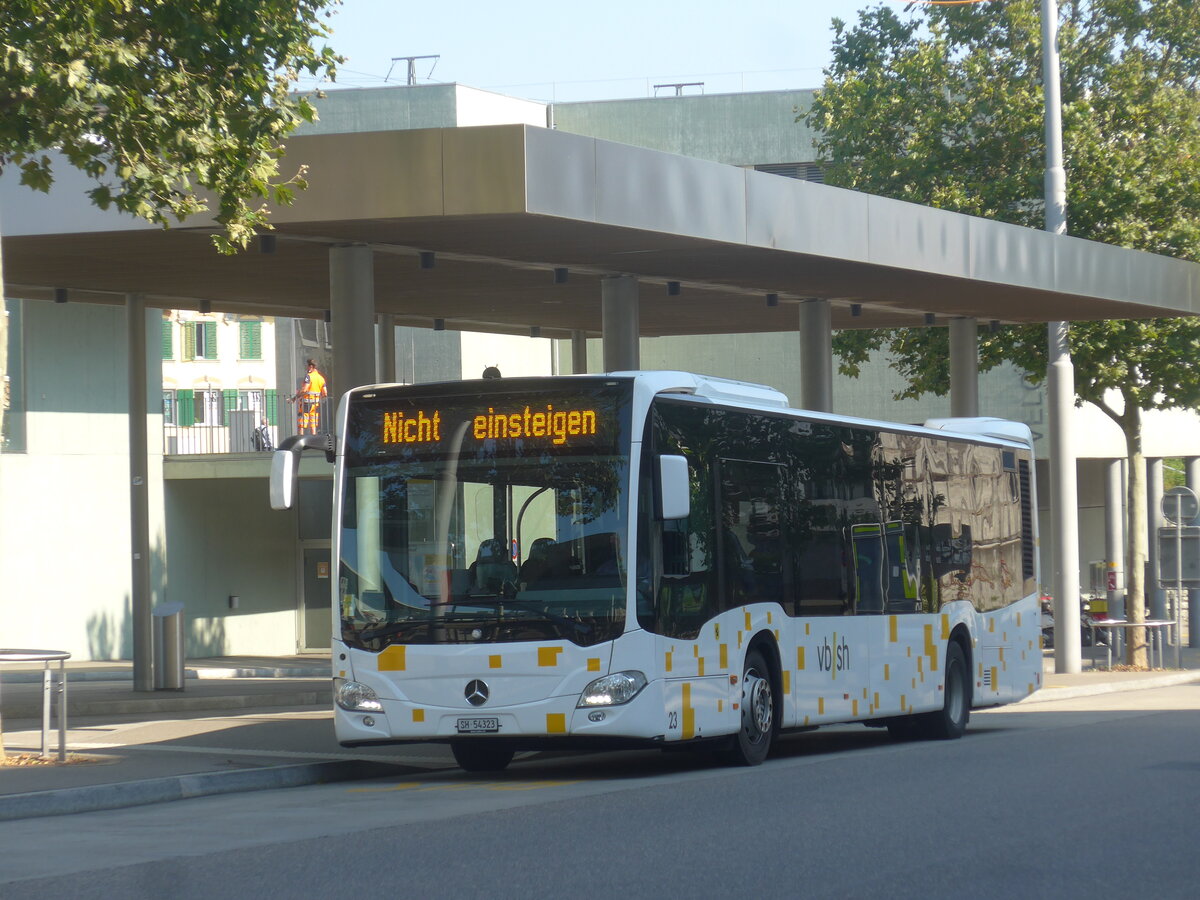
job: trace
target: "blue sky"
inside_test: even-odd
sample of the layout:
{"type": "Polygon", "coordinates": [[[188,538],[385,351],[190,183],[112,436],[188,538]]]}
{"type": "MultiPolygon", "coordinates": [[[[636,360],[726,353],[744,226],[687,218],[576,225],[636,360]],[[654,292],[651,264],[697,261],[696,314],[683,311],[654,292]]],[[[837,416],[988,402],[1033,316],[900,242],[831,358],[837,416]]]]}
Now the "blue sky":
{"type": "MultiPolygon", "coordinates": [[[[858,9],[877,4],[878,0],[744,0],[729,3],[718,0],[604,0],[595,4],[565,0],[460,0],[427,5],[395,0],[346,0],[331,20],[334,33],[329,44],[347,59],[340,71],[337,87],[368,87],[406,81],[407,63],[398,63],[385,83],[393,56],[440,54],[440,59],[417,62],[418,83],[454,81],[530,99],[562,101],[654,96],[654,84],[701,81],[704,88],[685,88],[686,92],[718,93],[816,87],[822,82],[821,69],[828,64],[834,16],[853,23],[858,9]]],[[[903,2],[885,0],[902,11],[903,2]]]]}

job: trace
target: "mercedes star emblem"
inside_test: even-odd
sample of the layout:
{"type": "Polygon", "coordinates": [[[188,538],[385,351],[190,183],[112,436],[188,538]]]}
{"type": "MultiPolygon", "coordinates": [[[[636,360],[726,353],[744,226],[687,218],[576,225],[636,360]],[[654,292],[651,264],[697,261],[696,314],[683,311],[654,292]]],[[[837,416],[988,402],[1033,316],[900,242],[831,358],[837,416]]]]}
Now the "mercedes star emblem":
{"type": "Polygon", "coordinates": [[[487,702],[489,695],[489,689],[487,684],[478,678],[468,683],[464,692],[465,697],[470,704],[474,706],[480,706],[487,702]]]}

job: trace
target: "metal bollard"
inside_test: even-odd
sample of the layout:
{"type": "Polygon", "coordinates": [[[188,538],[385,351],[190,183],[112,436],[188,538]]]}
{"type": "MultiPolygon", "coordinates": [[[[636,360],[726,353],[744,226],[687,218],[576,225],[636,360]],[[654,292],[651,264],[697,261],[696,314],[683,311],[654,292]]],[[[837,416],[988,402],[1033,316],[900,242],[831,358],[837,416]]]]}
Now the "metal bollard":
{"type": "Polygon", "coordinates": [[[154,632],[154,690],[175,690],[182,691],[184,687],[184,664],[185,660],[183,622],[183,604],[178,602],[159,605],[153,610],[154,632]]]}

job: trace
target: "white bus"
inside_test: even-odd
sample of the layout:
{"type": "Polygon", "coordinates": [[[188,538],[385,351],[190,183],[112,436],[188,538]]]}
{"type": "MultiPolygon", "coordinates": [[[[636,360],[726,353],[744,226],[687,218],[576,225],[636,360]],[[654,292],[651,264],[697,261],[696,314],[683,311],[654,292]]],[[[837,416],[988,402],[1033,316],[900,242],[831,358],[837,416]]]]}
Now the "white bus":
{"type": "Polygon", "coordinates": [[[448,742],[464,770],[500,771],[518,750],[651,746],[708,748],[733,764],[758,765],[779,734],[829,723],[862,722],[901,737],[957,738],[965,731],[971,709],[1017,701],[1041,687],[1042,664],[1031,438],[1026,426],[997,419],[945,419],[913,427],[796,410],[774,389],[675,371],[356,388],[341,401],[336,438],[304,436],[277,452],[272,473],[272,505],[290,506],[300,451],[317,446],[336,459],[332,654],[337,738],[345,746],[422,741],[448,742]]]}

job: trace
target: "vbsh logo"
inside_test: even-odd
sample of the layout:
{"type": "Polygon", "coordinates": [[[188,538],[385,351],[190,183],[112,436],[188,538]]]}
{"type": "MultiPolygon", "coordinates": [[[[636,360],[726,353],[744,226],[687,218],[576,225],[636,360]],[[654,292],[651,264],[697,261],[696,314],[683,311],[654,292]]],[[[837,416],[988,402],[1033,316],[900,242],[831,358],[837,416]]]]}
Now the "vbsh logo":
{"type": "Polygon", "coordinates": [[[833,645],[827,637],[821,646],[816,647],[819,670],[831,672],[835,675],[840,671],[845,671],[849,669],[851,664],[850,657],[850,649],[844,638],[838,644],[838,635],[833,633],[833,645]]]}

